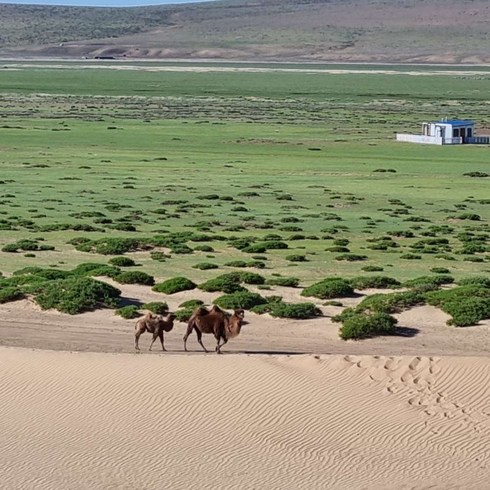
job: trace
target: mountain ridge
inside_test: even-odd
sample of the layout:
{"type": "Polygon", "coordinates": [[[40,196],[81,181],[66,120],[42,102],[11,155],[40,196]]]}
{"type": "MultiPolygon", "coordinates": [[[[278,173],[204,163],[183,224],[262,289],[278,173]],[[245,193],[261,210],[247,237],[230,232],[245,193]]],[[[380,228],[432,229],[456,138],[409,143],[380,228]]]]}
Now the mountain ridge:
{"type": "Polygon", "coordinates": [[[0,57],[34,57],[79,58],[111,57],[129,59],[201,59],[267,61],[314,61],[490,64],[490,2],[482,0],[345,0],[227,0],[212,2],[141,7],[70,7],[0,4],[0,57]]]}

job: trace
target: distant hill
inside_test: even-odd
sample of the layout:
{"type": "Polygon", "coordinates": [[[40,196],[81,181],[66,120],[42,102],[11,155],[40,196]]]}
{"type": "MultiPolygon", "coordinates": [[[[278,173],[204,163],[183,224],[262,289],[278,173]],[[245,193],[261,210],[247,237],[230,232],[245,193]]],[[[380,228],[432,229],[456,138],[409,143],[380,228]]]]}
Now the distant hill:
{"type": "Polygon", "coordinates": [[[0,4],[0,56],[57,57],[108,57],[170,59],[180,58],[271,61],[357,61],[392,62],[490,63],[490,2],[486,0],[226,0],[214,2],[131,8],[86,8],[0,4]]]}

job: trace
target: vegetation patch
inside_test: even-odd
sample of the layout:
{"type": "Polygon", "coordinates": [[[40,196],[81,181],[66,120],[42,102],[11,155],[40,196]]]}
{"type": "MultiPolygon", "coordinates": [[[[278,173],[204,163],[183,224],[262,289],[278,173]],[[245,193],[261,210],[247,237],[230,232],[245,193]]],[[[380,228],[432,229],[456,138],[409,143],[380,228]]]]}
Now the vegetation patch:
{"type": "Polygon", "coordinates": [[[160,292],[166,294],[172,294],[183,291],[187,290],[191,290],[196,288],[196,284],[192,281],[184,277],[176,277],[167,280],[161,283],[155,284],[152,289],[153,291],[160,292]]]}
{"type": "Polygon", "coordinates": [[[116,309],[115,314],[120,316],[125,319],[132,319],[136,318],[140,316],[140,311],[138,307],[134,305],[128,305],[123,307],[116,309]]]}
{"type": "Polygon", "coordinates": [[[224,309],[233,309],[242,308],[246,310],[249,310],[255,306],[267,303],[267,300],[259,294],[250,292],[246,290],[242,291],[237,291],[233,293],[223,295],[214,300],[213,303],[224,309]]]}
{"type": "Polygon", "coordinates": [[[396,328],[397,320],[389,314],[383,313],[365,314],[352,312],[351,314],[346,315],[339,330],[339,335],[342,340],[347,340],[351,339],[356,340],[385,335],[392,335],[396,333],[396,328]]]}
{"type": "Polygon", "coordinates": [[[138,284],[150,286],[153,286],[155,283],[153,276],[141,271],[126,271],[121,273],[114,277],[114,280],[122,284],[138,284]]]}
{"type": "Polygon", "coordinates": [[[333,298],[351,296],[354,294],[354,290],[352,286],[348,281],[341,278],[327,278],[303,289],[300,296],[311,297],[315,297],[321,299],[329,299],[333,298]]]}

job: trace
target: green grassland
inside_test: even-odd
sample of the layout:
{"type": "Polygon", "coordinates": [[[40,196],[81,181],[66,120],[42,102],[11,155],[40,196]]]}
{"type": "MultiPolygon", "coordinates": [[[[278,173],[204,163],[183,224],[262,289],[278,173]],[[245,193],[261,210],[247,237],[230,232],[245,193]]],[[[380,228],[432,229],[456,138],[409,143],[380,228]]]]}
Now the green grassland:
{"type": "Polygon", "coordinates": [[[490,105],[486,99],[490,70],[468,76],[449,69],[446,75],[411,76],[401,70],[398,75],[289,72],[194,72],[96,68],[67,63],[64,67],[5,64],[0,73],[0,247],[28,238],[55,250],[0,251],[0,271],[6,274],[30,265],[68,269],[85,262],[106,262],[112,256],[80,251],[68,242],[76,238],[146,238],[188,231],[198,235],[181,240],[193,253],[180,253],[157,247],[128,252],[138,265],[131,269],[144,271],[162,280],[178,275],[201,281],[234,269],[224,264],[237,260],[265,262],[260,274],[296,276],[304,286],[327,276],[351,277],[365,274],[363,266],[382,266],[384,273],[402,280],[428,274],[432,267],[445,267],[457,278],[489,272],[490,177],[469,177],[466,172],[490,173],[489,147],[482,146],[437,147],[395,143],[394,132],[419,132],[420,122],[445,116],[476,119],[480,127],[490,127],[490,105]],[[251,244],[264,242],[272,233],[289,248],[247,253],[233,246],[232,238],[247,238],[251,244]],[[219,269],[203,270],[192,267],[205,261],[219,265],[219,269]],[[163,262],[151,258],[154,251],[164,251],[168,256],[163,262]],[[364,260],[338,260],[347,253],[364,260]],[[304,255],[305,261],[290,261],[289,255],[304,255]],[[330,249],[344,245],[346,253],[330,249]]]}

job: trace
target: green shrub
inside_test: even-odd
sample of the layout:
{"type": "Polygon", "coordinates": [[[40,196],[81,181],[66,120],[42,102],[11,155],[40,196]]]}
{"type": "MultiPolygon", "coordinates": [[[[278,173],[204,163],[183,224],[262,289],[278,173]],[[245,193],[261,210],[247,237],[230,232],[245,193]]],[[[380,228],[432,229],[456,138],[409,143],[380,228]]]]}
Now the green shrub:
{"type": "Polygon", "coordinates": [[[366,272],[381,272],[384,270],[383,267],[379,266],[368,265],[363,267],[360,269],[366,272]]]}
{"type": "Polygon", "coordinates": [[[286,260],[293,262],[304,262],[308,261],[305,255],[299,254],[293,254],[286,256],[286,260]]]}
{"type": "Polygon", "coordinates": [[[251,272],[245,271],[238,273],[241,281],[245,283],[245,284],[256,285],[260,285],[265,284],[265,278],[259,274],[251,272]]]}
{"type": "Polygon", "coordinates": [[[191,267],[202,270],[218,269],[220,267],[216,264],[207,262],[202,262],[194,265],[191,267]]]}
{"type": "Polygon", "coordinates": [[[4,288],[0,288],[0,304],[16,301],[24,298],[25,296],[23,292],[19,289],[15,287],[6,287],[4,288]]]}
{"type": "Polygon", "coordinates": [[[322,315],[322,311],[312,303],[295,303],[276,302],[268,304],[271,305],[270,314],[274,317],[286,318],[303,319],[311,318],[313,317],[322,315]]]}
{"type": "Polygon", "coordinates": [[[447,275],[436,275],[434,276],[423,276],[413,279],[405,281],[403,285],[404,287],[415,288],[421,288],[426,290],[433,289],[438,289],[442,285],[446,284],[450,284],[454,282],[454,277],[447,275]]]}
{"type": "Polygon", "coordinates": [[[137,239],[127,238],[104,238],[96,241],[86,242],[76,246],[77,250],[91,252],[93,252],[104,255],[120,255],[132,251],[137,251],[145,248],[143,243],[137,239]]]}
{"type": "Polygon", "coordinates": [[[199,285],[199,288],[204,291],[211,292],[215,292],[220,291],[229,294],[238,291],[243,291],[245,288],[241,285],[242,279],[239,272],[230,272],[232,273],[222,274],[199,285]]]}
{"type": "Polygon", "coordinates": [[[301,296],[309,296],[316,297],[320,299],[329,299],[339,297],[352,296],[354,292],[353,288],[349,282],[341,278],[327,278],[303,289],[301,296]]]}
{"type": "Polygon", "coordinates": [[[444,267],[433,267],[430,269],[430,273],[431,272],[439,274],[450,274],[450,270],[444,267]]]}
{"type": "Polygon", "coordinates": [[[456,283],[460,286],[480,286],[484,288],[490,289],[490,278],[485,276],[473,276],[475,277],[471,277],[463,278],[456,283]]]}
{"type": "Polygon", "coordinates": [[[192,299],[184,302],[179,305],[179,308],[190,308],[194,309],[200,306],[204,305],[204,303],[202,300],[196,299],[192,299]]]}
{"type": "Polygon", "coordinates": [[[176,319],[181,322],[186,322],[189,320],[193,313],[195,308],[182,308],[184,309],[180,309],[175,312],[176,319]]]}
{"type": "Polygon", "coordinates": [[[365,297],[354,310],[358,313],[366,312],[385,313],[398,313],[414,306],[425,304],[425,298],[424,293],[415,290],[413,291],[409,291],[384,294],[376,294],[365,297]]]}
{"type": "Polygon", "coordinates": [[[75,267],[71,272],[72,275],[81,276],[91,276],[89,277],[98,276],[105,276],[113,278],[122,272],[120,268],[101,263],[82,263],[75,267]]]}
{"type": "Polygon", "coordinates": [[[266,279],[266,284],[274,286],[293,287],[298,287],[298,286],[300,282],[299,278],[293,277],[270,277],[266,279]]]}
{"type": "Polygon", "coordinates": [[[105,283],[86,277],[73,277],[66,279],[36,283],[32,286],[31,291],[34,295],[35,301],[44,309],[54,308],[62,312],[70,314],[75,314],[95,308],[99,306],[112,307],[116,306],[121,293],[118,289],[105,283]]]}
{"type": "Polygon", "coordinates": [[[250,292],[246,290],[242,291],[237,291],[233,293],[222,295],[212,302],[224,309],[231,309],[242,308],[248,310],[257,305],[263,304],[267,303],[267,300],[259,294],[250,292]]]}
{"type": "Polygon", "coordinates": [[[490,318],[490,298],[468,298],[463,301],[444,302],[441,309],[453,317],[448,322],[448,324],[460,327],[475,325],[480,321],[490,318]]]}
{"type": "Polygon", "coordinates": [[[209,252],[214,252],[214,248],[212,246],[206,245],[199,245],[194,248],[194,251],[209,252]]]}
{"type": "Polygon", "coordinates": [[[243,260],[236,260],[234,261],[226,262],[224,265],[228,267],[244,268],[248,266],[248,262],[247,262],[243,260]]]}
{"type": "Polygon", "coordinates": [[[349,283],[351,284],[353,288],[361,290],[363,289],[374,288],[380,289],[389,288],[395,288],[399,287],[401,283],[397,280],[393,278],[385,276],[362,276],[349,279],[349,283]]]}
{"type": "Polygon", "coordinates": [[[357,261],[363,261],[368,259],[368,257],[364,255],[354,254],[350,253],[347,253],[342,255],[335,257],[335,260],[340,261],[346,261],[350,262],[357,261]]]}
{"type": "Polygon", "coordinates": [[[133,259],[123,256],[117,256],[110,259],[109,262],[111,264],[118,267],[129,267],[134,266],[136,265],[133,259]]]}
{"type": "Polygon", "coordinates": [[[116,310],[115,313],[116,314],[124,318],[125,319],[133,319],[141,315],[140,314],[138,307],[134,305],[128,305],[123,307],[116,310]]]}
{"type": "Polygon", "coordinates": [[[176,277],[167,280],[161,283],[156,284],[152,289],[157,292],[168,294],[173,294],[182,291],[196,289],[196,284],[190,280],[184,277],[176,277]]]}
{"type": "Polygon", "coordinates": [[[171,256],[160,251],[151,251],[150,254],[151,259],[157,261],[161,262],[165,262],[167,258],[170,258],[171,256]]]}
{"type": "Polygon", "coordinates": [[[371,315],[363,314],[354,314],[349,316],[343,321],[343,325],[339,330],[339,334],[342,340],[368,338],[381,335],[391,335],[395,333],[397,320],[391,316],[385,313],[376,313],[371,315]]]}
{"type": "Polygon", "coordinates": [[[152,286],[156,283],[155,282],[153,276],[141,271],[125,271],[115,276],[113,279],[122,284],[138,284],[152,286]]]}
{"type": "Polygon", "coordinates": [[[144,309],[150,311],[155,314],[160,314],[162,315],[167,313],[168,311],[168,304],[165,302],[150,302],[142,305],[142,309],[144,309]]]}
{"type": "Polygon", "coordinates": [[[426,293],[427,302],[432,305],[437,306],[447,313],[453,317],[448,323],[457,326],[466,326],[475,325],[481,320],[490,318],[490,289],[476,285],[476,286],[469,285],[467,286],[461,286],[447,290],[434,291],[426,293]]]}

